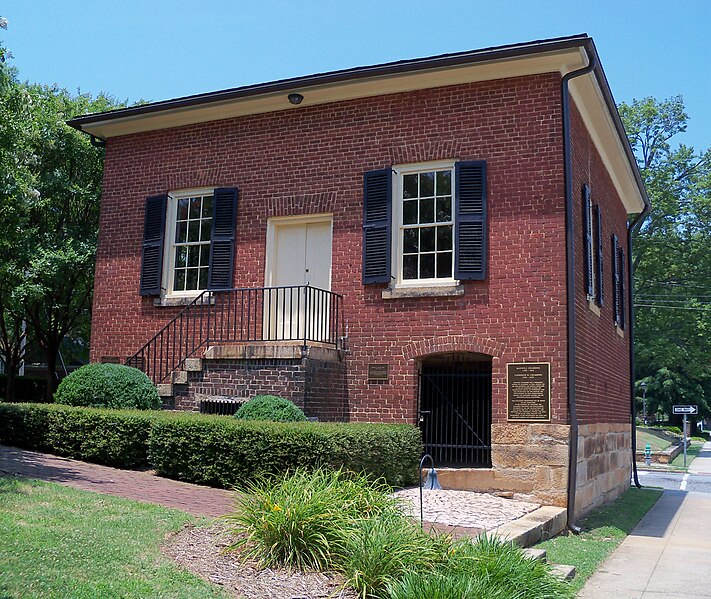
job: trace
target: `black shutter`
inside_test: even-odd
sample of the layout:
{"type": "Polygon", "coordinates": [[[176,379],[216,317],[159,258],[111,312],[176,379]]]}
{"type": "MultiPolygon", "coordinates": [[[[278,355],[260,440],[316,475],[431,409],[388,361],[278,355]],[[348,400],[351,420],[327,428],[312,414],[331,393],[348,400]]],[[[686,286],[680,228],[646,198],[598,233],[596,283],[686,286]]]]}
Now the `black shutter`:
{"type": "Polygon", "coordinates": [[[230,289],[233,285],[236,216],[237,210],[238,188],[219,188],[214,190],[213,201],[213,216],[212,223],[208,280],[208,289],[230,289]]]}
{"type": "Polygon", "coordinates": [[[618,251],[619,273],[619,326],[621,329],[625,329],[626,315],[625,310],[626,306],[625,295],[626,290],[625,279],[625,262],[624,264],[625,256],[624,251],[621,247],[618,251]]]}
{"type": "Polygon", "coordinates": [[[619,325],[620,319],[620,269],[619,262],[618,239],[614,233],[612,236],[612,270],[613,278],[613,316],[615,325],[619,325]]]}
{"type": "Polygon", "coordinates": [[[145,210],[140,287],[139,294],[145,296],[160,295],[161,289],[163,255],[167,194],[146,197],[145,210]]]}
{"type": "Polygon", "coordinates": [[[363,249],[363,258],[362,279],[364,284],[383,283],[389,283],[391,278],[391,240],[392,206],[392,172],[389,168],[364,173],[363,249]]]}
{"type": "Polygon", "coordinates": [[[468,161],[455,163],[455,224],[456,230],[454,278],[461,280],[482,280],[486,278],[487,268],[487,255],[488,239],[486,165],[486,161],[468,161]]]}
{"type": "Polygon", "coordinates": [[[589,185],[584,184],[582,190],[582,198],[583,202],[582,211],[583,243],[585,278],[585,288],[587,297],[590,299],[594,298],[593,279],[592,248],[591,226],[590,217],[591,198],[589,185]]]}
{"type": "Polygon", "coordinates": [[[596,232],[597,236],[596,241],[596,250],[597,258],[596,271],[597,293],[597,303],[601,308],[604,304],[604,289],[603,266],[603,233],[601,207],[598,203],[595,207],[596,221],[596,232]]]}

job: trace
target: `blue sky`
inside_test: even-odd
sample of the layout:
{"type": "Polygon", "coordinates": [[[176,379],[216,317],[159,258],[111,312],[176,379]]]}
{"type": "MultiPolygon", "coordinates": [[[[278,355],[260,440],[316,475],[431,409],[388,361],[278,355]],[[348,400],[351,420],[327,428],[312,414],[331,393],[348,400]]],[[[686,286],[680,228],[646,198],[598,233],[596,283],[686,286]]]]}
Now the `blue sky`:
{"type": "Polygon", "coordinates": [[[698,148],[711,147],[711,74],[708,38],[711,27],[711,2],[682,0],[553,1],[417,1],[248,1],[123,0],[119,2],[99,1],[14,0],[0,5],[0,15],[9,19],[9,27],[0,37],[15,55],[14,63],[23,79],[95,93],[102,91],[128,101],[163,99],[349,67],[581,33],[592,34],[617,102],[651,95],[660,98],[683,94],[691,121],[683,141],[698,148]]]}

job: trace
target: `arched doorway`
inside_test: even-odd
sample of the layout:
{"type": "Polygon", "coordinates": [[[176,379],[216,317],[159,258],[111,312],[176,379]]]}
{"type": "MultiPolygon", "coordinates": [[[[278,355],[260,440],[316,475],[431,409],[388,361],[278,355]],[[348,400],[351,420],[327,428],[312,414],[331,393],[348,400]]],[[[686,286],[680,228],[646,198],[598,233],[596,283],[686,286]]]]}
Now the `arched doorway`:
{"type": "Polygon", "coordinates": [[[491,417],[492,395],[492,367],[491,356],[471,353],[445,353],[425,357],[421,360],[419,375],[419,418],[425,449],[439,466],[479,467],[491,467],[491,417]]]}

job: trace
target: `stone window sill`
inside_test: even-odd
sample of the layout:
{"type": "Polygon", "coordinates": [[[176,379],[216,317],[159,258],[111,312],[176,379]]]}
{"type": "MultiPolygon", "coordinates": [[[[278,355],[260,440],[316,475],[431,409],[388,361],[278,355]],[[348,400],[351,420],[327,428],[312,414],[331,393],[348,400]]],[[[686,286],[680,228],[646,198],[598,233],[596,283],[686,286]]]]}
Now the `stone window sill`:
{"type": "Polygon", "coordinates": [[[599,317],[600,317],[601,313],[600,307],[592,300],[588,299],[588,306],[589,310],[595,314],[599,317]]]}
{"type": "Polygon", "coordinates": [[[453,285],[412,287],[387,288],[382,291],[382,299],[388,299],[422,298],[425,297],[456,297],[464,295],[464,287],[460,284],[453,285]]]}
{"type": "MultiPolygon", "coordinates": [[[[183,307],[188,305],[194,301],[197,296],[174,296],[172,297],[159,297],[154,300],[154,306],[159,307],[183,307]]],[[[214,304],[214,299],[206,297],[204,300],[205,304],[214,304]]]]}
{"type": "Polygon", "coordinates": [[[618,326],[616,326],[616,331],[618,335],[619,336],[624,339],[625,335],[624,330],[622,329],[618,326]]]}

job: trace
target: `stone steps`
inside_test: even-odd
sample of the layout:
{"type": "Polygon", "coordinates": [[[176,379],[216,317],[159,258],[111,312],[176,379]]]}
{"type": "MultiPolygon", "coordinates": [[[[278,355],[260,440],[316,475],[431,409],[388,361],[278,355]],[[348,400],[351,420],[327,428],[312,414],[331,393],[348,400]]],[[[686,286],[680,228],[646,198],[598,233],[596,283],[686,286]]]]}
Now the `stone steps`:
{"type": "MultiPolygon", "coordinates": [[[[551,564],[551,573],[557,578],[563,581],[570,581],[575,577],[576,571],[575,567],[570,565],[556,564],[551,564]]],[[[547,564],[547,555],[545,550],[532,547],[528,547],[523,549],[524,554],[533,559],[547,564]]]]}

